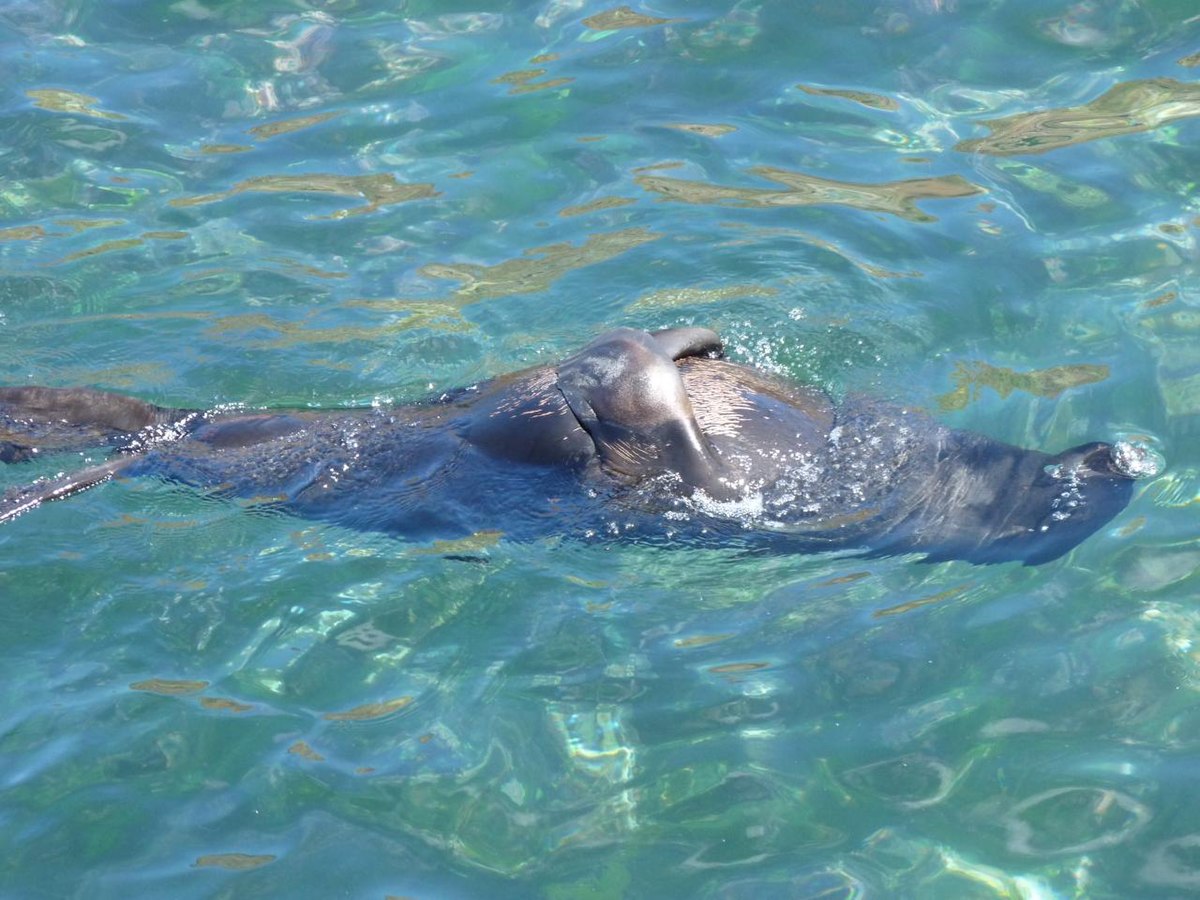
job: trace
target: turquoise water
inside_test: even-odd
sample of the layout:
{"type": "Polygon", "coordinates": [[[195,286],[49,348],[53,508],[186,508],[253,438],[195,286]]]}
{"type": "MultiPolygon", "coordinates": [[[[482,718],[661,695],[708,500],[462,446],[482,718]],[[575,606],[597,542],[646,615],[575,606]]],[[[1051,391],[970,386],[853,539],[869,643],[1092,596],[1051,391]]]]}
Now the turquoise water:
{"type": "MultiPolygon", "coordinates": [[[[564,355],[610,325],[708,324],[724,333],[734,357],[834,391],[863,390],[933,409],[948,423],[1048,451],[1115,436],[1148,443],[1167,461],[1123,515],[1064,559],[1035,569],[838,556],[749,558],[734,552],[547,541],[517,545],[492,532],[455,546],[418,546],[284,517],[155,482],[115,482],[0,527],[0,894],[6,897],[914,897],[1178,897],[1200,892],[1200,654],[1200,550],[1199,25],[1193,0],[658,3],[626,10],[589,2],[37,2],[0,4],[0,384],[98,385],[173,406],[331,406],[409,399],[564,355]]],[[[0,471],[3,487],[79,463],[60,460],[0,471]]]]}

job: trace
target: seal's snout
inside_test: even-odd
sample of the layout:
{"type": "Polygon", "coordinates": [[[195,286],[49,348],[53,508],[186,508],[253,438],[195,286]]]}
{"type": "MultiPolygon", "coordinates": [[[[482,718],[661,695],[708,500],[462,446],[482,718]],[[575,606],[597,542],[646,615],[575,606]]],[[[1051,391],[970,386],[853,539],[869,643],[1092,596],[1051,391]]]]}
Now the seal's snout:
{"type": "Polygon", "coordinates": [[[1132,497],[1135,479],[1140,477],[1138,455],[1122,448],[1123,442],[1090,442],[1042,459],[1043,468],[1023,490],[1013,491],[1013,507],[1005,522],[1009,530],[986,546],[973,558],[982,561],[1022,560],[1031,566],[1060,557],[1107,524],[1124,509],[1132,497]]]}
{"type": "Polygon", "coordinates": [[[1161,459],[1149,448],[1143,444],[1122,440],[1112,444],[1104,442],[1093,442],[1065,451],[1056,458],[1052,473],[1059,477],[1084,477],[1095,476],[1133,480],[1158,475],[1162,468],[1161,459]]]}
{"type": "Polygon", "coordinates": [[[1072,457],[1075,463],[1072,467],[1082,476],[1097,475],[1101,476],[1131,478],[1131,474],[1121,468],[1115,455],[1113,445],[1102,442],[1093,442],[1074,449],[1066,454],[1072,457]]]}
{"type": "Polygon", "coordinates": [[[1155,477],[1162,473],[1165,467],[1165,460],[1161,454],[1149,444],[1139,441],[1118,440],[1111,448],[1114,468],[1125,477],[1137,479],[1155,477]]]}

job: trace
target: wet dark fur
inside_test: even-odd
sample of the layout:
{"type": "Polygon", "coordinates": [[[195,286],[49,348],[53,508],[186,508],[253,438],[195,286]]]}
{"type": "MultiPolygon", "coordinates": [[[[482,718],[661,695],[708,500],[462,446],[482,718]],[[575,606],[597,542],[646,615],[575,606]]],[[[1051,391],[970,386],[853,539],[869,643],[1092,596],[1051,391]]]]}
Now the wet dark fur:
{"type": "Polygon", "coordinates": [[[1114,468],[1109,444],[1088,444],[1054,456],[943,427],[921,412],[858,398],[835,405],[826,395],[719,358],[717,335],[702,329],[679,329],[652,335],[618,328],[562,363],[508,375],[433,401],[391,407],[318,412],[207,413],[167,408],[91,389],[0,388],[0,461],[13,462],[62,451],[111,446],[106,462],[60,478],[9,490],[0,501],[0,521],[115,477],[153,475],[321,520],[425,540],[499,529],[516,540],[555,534],[581,538],[619,535],[667,542],[733,542],[785,552],[854,548],[883,553],[919,551],[931,558],[1039,563],[1062,555],[1112,519],[1129,501],[1132,481],[1114,468]]]}

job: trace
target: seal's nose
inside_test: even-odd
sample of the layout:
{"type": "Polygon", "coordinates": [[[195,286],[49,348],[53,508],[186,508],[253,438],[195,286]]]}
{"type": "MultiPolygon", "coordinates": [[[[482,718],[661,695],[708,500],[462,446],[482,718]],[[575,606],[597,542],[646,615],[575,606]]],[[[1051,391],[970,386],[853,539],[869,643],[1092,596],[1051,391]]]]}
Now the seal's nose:
{"type": "Polygon", "coordinates": [[[1128,479],[1134,477],[1130,471],[1121,465],[1112,445],[1104,442],[1091,442],[1065,451],[1055,457],[1052,466],[1048,467],[1049,474],[1057,479],[1099,477],[1128,479]]]}
{"type": "Polygon", "coordinates": [[[1130,480],[1155,476],[1161,469],[1161,462],[1150,449],[1142,444],[1119,440],[1116,444],[1093,442],[1065,451],[1057,457],[1055,467],[1058,477],[1074,476],[1078,477],[1097,476],[1130,480]]]}

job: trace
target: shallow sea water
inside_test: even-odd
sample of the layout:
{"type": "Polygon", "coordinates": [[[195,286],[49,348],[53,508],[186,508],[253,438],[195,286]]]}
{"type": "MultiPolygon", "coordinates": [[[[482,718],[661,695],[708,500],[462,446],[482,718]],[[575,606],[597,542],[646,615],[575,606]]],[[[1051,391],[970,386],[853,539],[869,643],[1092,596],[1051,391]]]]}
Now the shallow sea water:
{"type": "MultiPolygon", "coordinates": [[[[619,7],[589,2],[12,2],[0,4],[0,384],[97,385],[172,405],[332,406],[414,398],[564,355],[610,325],[708,324],[724,333],[734,357],[834,391],[861,390],[933,409],[947,423],[1048,450],[1115,436],[1146,442],[1167,461],[1123,515],[1064,559],[1036,568],[835,556],[751,558],[734,551],[588,543],[569,535],[518,545],[493,532],[459,544],[422,546],[295,520],[155,482],[119,482],[35,511],[0,529],[0,887],[3,897],[603,897],[820,898],[1182,897],[1200,893],[1200,615],[1200,286],[1196,276],[1200,233],[1200,18],[1192,0],[720,2],[619,7]]],[[[0,471],[0,488],[77,463],[57,461],[0,471]]]]}

